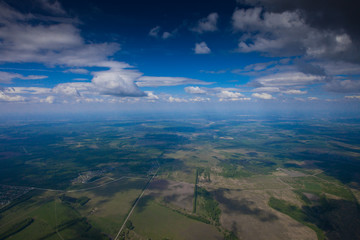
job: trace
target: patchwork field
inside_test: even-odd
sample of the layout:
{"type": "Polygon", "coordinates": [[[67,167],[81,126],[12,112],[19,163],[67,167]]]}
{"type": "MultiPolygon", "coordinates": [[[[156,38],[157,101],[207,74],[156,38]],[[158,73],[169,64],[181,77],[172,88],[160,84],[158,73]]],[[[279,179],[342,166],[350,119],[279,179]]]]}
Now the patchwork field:
{"type": "Polygon", "coordinates": [[[359,150],[360,146],[360,123],[356,120],[348,120],[347,125],[335,120],[329,121],[309,120],[302,122],[286,119],[252,119],[235,117],[227,120],[213,119],[126,121],[33,123],[0,125],[0,239],[233,239],[360,239],[360,174],[359,150]]]}

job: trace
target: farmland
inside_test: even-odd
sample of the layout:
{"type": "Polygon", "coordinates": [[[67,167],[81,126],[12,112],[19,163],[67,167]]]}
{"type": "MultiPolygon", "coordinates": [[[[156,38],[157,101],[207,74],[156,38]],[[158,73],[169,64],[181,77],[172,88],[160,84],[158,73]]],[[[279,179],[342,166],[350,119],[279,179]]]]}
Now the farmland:
{"type": "Polygon", "coordinates": [[[359,203],[360,197],[359,155],[360,141],[360,122],[353,119],[339,121],[335,119],[324,121],[310,119],[301,121],[283,118],[270,119],[241,117],[207,119],[195,118],[179,120],[170,119],[82,121],[5,123],[0,126],[0,182],[1,186],[0,239],[116,239],[118,233],[118,239],[330,239],[360,239],[359,203]],[[118,232],[124,223],[122,232],[118,232]]]}

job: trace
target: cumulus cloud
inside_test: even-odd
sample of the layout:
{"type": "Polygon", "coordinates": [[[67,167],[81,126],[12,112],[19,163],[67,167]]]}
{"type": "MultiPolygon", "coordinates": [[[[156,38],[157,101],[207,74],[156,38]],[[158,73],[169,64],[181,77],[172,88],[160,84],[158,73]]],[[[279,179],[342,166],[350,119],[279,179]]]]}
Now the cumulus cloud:
{"type": "Polygon", "coordinates": [[[238,92],[233,92],[225,90],[224,90],[220,92],[216,95],[220,98],[235,98],[244,97],[244,95],[238,92]]]}
{"type": "Polygon", "coordinates": [[[179,103],[184,102],[188,102],[188,100],[186,99],[174,97],[170,96],[168,99],[168,102],[173,103],[174,102],[179,103]]]}
{"type": "Polygon", "coordinates": [[[211,53],[211,50],[210,49],[205,42],[200,42],[202,43],[196,43],[195,46],[194,50],[195,54],[207,54],[211,53]]]}
{"type": "Polygon", "coordinates": [[[88,89],[88,87],[92,87],[92,85],[91,83],[87,83],[85,88],[84,89],[84,84],[80,83],[65,83],[63,84],[59,84],[52,89],[52,92],[56,94],[60,94],[70,96],[80,96],[80,93],[79,93],[81,90],[88,89]]]}
{"type": "Polygon", "coordinates": [[[208,98],[200,97],[196,97],[194,98],[190,98],[189,101],[194,102],[208,102],[212,99],[208,98]]]}
{"type": "Polygon", "coordinates": [[[21,96],[17,95],[10,95],[6,94],[2,91],[0,91],[0,101],[9,102],[21,102],[25,101],[25,98],[21,96]]]}
{"type": "Polygon", "coordinates": [[[261,99],[268,100],[275,99],[271,94],[265,93],[253,93],[252,96],[253,97],[261,99]]]}
{"type": "Polygon", "coordinates": [[[187,93],[196,94],[204,94],[208,92],[206,90],[201,88],[197,86],[193,87],[195,86],[188,86],[190,87],[185,87],[184,89],[187,93]]]}
{"type": "Polygon", "coordinates": [[[225,90],[223,90],[216,94],[216,95],[219,99],[219,101],[245,101],[250,100],[250,98],[246,98],[242,93],[238,92],[229,91],[225,90]]]}
{"type": "Polygon", "coordinates": [[[151,91],[145,91],[146,95],[147,95],[146,98],[152,101],[160,99],[158,98],[160,97],[156,95],[151,91]]]}
{"type": "Polygon", "coordinates": [[[218,13],[210,13],[206,18],[200,19],[195,27],[191,29],[191,30],[200,34],[207,32],[213,32],[218,30],[217,26],[217,22],[219,17],[218,13]]]}
{"type": "Polygon", "coordinates": [[[299,11],[303,17],[307,24],[319,29],[333,29],[341,31],[345,31],[349,34],[354,37],[360,36],[360,31],[355,22],[360,22],[360,17],[357,10],[359,7],[359,3],[349,0],[342,1],[334,0],[327,0],[325,5],[323,1],[305,0],[294,0],[290,1],[286,0],[242,0],[238,2],[244,3],[247,5],[262,7],[269,11],[274,12],[299,11]]]}
{"type": "Polygon", "coordinates": [[[146,96],[146,94],[140,90],[134,81],[138,79],[142,74],[137,71],[133,70],[118,68],[113,68],[107,71],[93,72],[94,77],[92,80],[92,82],[97,89],[98,89],[100,93],[108,95],[121,96],[134,96],[132,97],[146,96]]]}
{"type": "Polygon", "coordinates": [[[88,93],[109,95],[127,97],[137,97],[148,96],[139,89],[135,82],[135,81],[143,74],[135,70],[123,68],[124,67],[118,64],[113,64],[112,69],[104,71],[92,72],[93,78],[91,82],[86,82],[66,83],[57,85],[53,90],[54,93],[67,95],[72,96],[80,96],[82,92],[88,93]]]}
{"type": "Polygon", "coordinates": [[[356,75],[360,75],[360,64],[352,63],[341,61],[331,61],[315,60],[307,61],[303,58],[298,58],[292,59],[286,58],[279,61],[274,61],[256,64],[252,64],[240,69],[233,70],[234,73],[256,77],[246,85],[254,88],[252,92],[279,92],[287,94],[305,94],[308,92],[298,90],[299,87],[304,87],[315,84],[325,84],[324,89],[331,92],[360,92],[359,81],[356,75]]]}
{"type": "Polygon", "coordinates": [[[262,52],[272,55],[279,56],[289,56],[306,55],[314,58],[337,59],[348,59],[354,54],[349,54],[356,48],[351,37],[346,33],[340,31],[329,29],[317,29],[306,23],[303,17],[299,11],[269,12],[260,7],[245,9],[237,9],[233,15],[233,27],[234,31],[240,31],[246,33],[241,36],[237,51],[244,52],[251,52],[255,51],[262,52]]]}
{"type": "Polygon", "coordinates": [[[55,100],[55,97],[53,96],[47,96],[46,98],[42,99],[40,99],[40,102],[46,103],[53,104],[55,100]]]}
{"type": "Polygon", "coordinates": [[[232,18],[233,23],[233,27],[235,31],[240,30],[251,30],[256,27],[254,26],[260,27],[262,21],[260,17],[261,11],[262,13],[262,8],[258,7],[257,8],[243,9],[239,9],[234,12],[232,18]]]}
{"type": "MultiPolygon", "coordinates": [[[[109,69],[105,71],[93,72],[92,87],[95,87],[100,94],[119,96],[147,96],[137,86],[134,81],[143,74],[131,69],[128,64],[109,60],[107,59],[120,49],[119,43],[86,43],[81,36],[80,31],[73,23],[63,22],[60,18],[60,22],[48,21],[32,15],[25,15],[10,8],[9,6],[2,4],[5,9],[0,16],[0,61],[5,62],[35,62],[53,66],[59,65],[63,66],[74,67],[67,71],[77,73],[87,73],[86,69],[80,67],[105,67],[109,69]],[[28,22],[29,19],[36,20],[33,24],[28,22]]],[[[12,78],[29,79],[38,79],[46,77],[44,76],[24,76],[17,74],[2,73],[2,82],[10,82],[12,78]]],[[[56,9],[62,7],[54,2],[42,1],[46,7],[56,9]]],[[[71,91],[68,87],[63,93],[71,94],[76,93],[71,91]]]]}
{"type": "MultiPolygon", "coordinates": [[[[220,87],[210,88],[194,86],[190,86],[183,89],[188,93],[193,94],[201,94],[209,96],[218,98],[220,102],[221,101],[247,101],[251,98],[247,98],[244,94],[240,93],[240,89],[236,88],[224,88],[220,87]]],[[[205,98],[206,100],[209,98],[205,98]]]]}
{"type": "Polygon", "coordinates": [[[296,94],[297,95],[302,94],[306,94],[307,92],[308,91],[303,91],[295,89],[291,89],[289,90],[283,91],[283,93],[288,94],[296,94]]]}
{"type": "Polygon", "coordinates": [[[180,77],[164,77],[146,76],[142,76],[136,80],[136,85],[140,87],[152,87],[167,86],[171,86],[184,85],[191,84],[208,85],[213,83],[211,82],[207,82],[195,79],[180,77]]]}

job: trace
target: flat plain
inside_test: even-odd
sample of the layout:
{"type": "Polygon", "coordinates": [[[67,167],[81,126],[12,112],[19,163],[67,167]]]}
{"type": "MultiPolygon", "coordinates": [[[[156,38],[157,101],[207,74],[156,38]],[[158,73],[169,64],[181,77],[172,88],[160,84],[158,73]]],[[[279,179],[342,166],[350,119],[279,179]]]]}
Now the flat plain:
{"type": "Polygon", "coordinates": [[[360,234],[360,160],[360,121],[356,119],[309,119],[301,121],[283,117],[279,118],[236,117],[226,119],[206,118],[173,119],[40,122],[3,123],[0,128],[0,239],[323,239],[360,239],[360,234]]]}

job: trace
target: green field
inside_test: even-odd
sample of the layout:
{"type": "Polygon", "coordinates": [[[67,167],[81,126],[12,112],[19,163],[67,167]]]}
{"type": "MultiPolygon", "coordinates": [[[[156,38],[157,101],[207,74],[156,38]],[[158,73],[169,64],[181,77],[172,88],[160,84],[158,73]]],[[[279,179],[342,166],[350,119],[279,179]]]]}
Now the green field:
{"type": "Polygon", "coordinates": [[[204,222],[197,221],[158,204],[152,201],[143,201],[140,206],[135,212],[131,218],[134,227],[133,231],[141,236],[145,236],[152,239],[202,239],[217,239],[222,237],[222,234],[214,226],[203,223],[204,222]]]}

